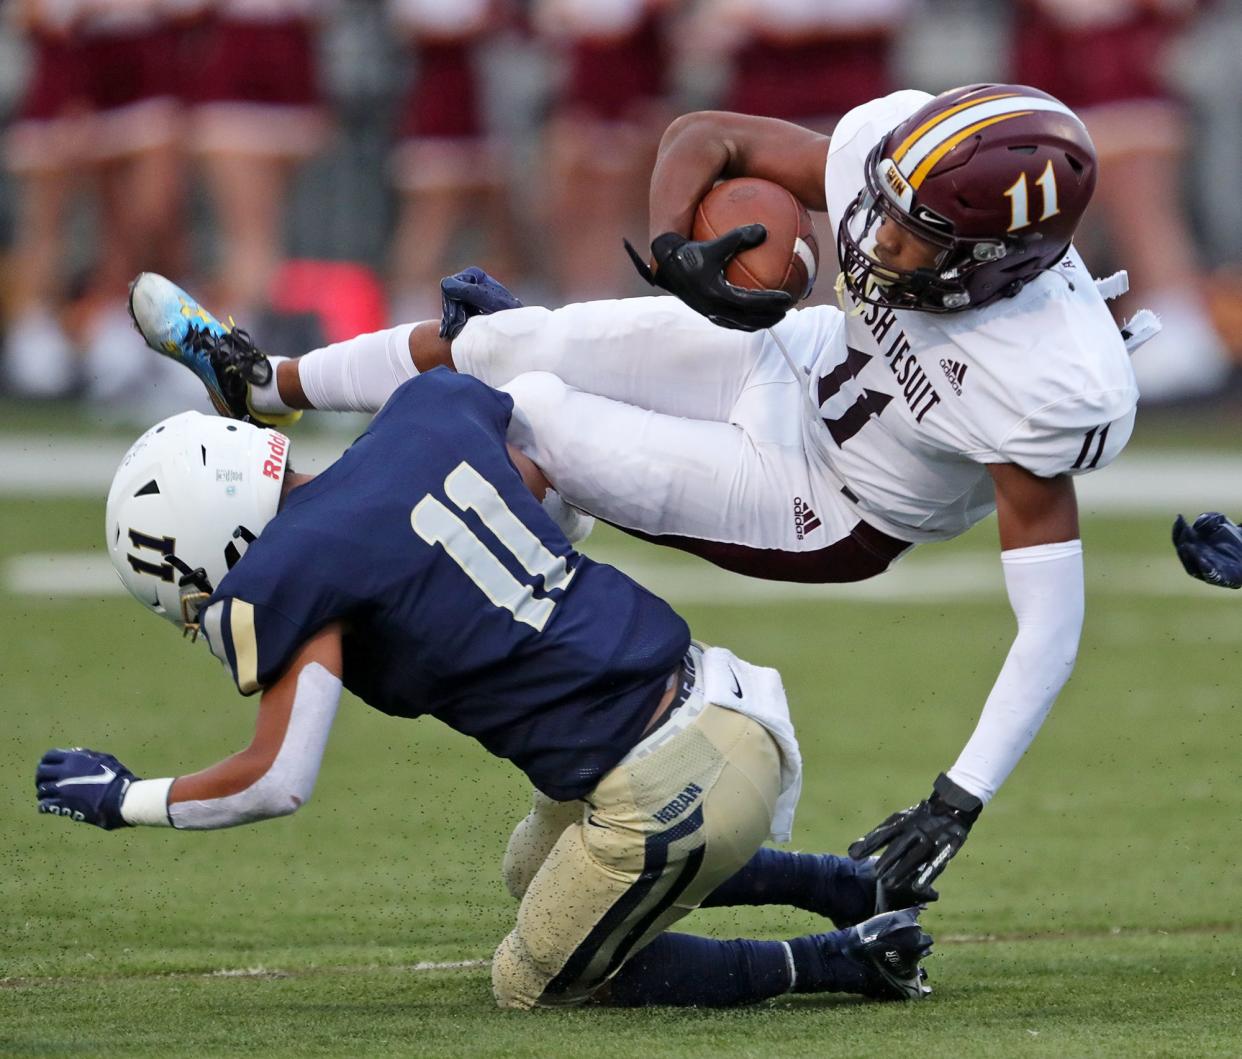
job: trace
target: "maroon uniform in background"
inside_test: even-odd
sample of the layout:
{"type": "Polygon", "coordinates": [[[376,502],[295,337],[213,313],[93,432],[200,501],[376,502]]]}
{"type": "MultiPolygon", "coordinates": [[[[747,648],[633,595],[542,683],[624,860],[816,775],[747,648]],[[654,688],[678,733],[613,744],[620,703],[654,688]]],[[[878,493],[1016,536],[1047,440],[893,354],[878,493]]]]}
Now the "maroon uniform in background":
{"type": "Polygon", "coordinates": [[[181,108],[187,76],[184,31],[165,0],[92,0],[82,3],[76,31],[77,45],[73,59],[77,67],[74,77],[90,116],[89,153],[101,161],[115,160],[167,147],[178,139],[181,108]]]}
{"type": "Polygon", "coordinates": [[[81,158],[85,130],[81,118],[83,107],[74,25],[78,12],[77,0],[13,0],[5,11],[27,45],[28,78],[14,117],[3,137],[3,164],[15,179],[15,228],[11,253],[22,266],[11,270],[0,358],[0,386],[20,396],[45,397],[65,396],[77,380],[77,355],[60,321],[64,297],[63,261],[67,206],[76,162],[81,158]]]}
{"type": "Polygon", "coordinates": [[[1195,15],[1196,0],[1018,0],[1013,33],[1014,79],[1049,91],[1086,117],[1098,108],[1109,108],[1108,128],[1092,130],[1101,153],[1120,150],[1139,142],[1179,147],[1182,136],[1176,101],[1167,76],[1168,52],[1195,15]]]}
{"type": "Polygon", "coordinates": [[[463,252],[490,269],[518,281],[521,267],[509,201],[510,160],[501,138],[491,130],[488,109],[487,51],[508,28],[508,6],[498,0],[389,0],[389,16],[405,43],[413,71],[401,110],[390,166],[392,182],[400,197],[399,217],[390,252],[390,287],[394,320],[420,319],[439,314],[439,278],[459,270],[463,252]],[[463,236],[481,241],[483,247],[463,251],[458,244],[463,236]]]}
{"type": "Polygon", "coordinates": [[[480,49],[504,24],[496,5],[485,0],[390,0],[391,19],[406,41],[414,71],[400,109],[393,163],[393,179],[400,191],[462,183],[474,185],[495,184],[503,178],[499,147],[487,131],[480,49]]]}
{"type": "Polygon", "coordinates": [[[551,255],[559,297],[566,301],[619,296],[638,290],[637,280],[621,249],[623,236],[640,237],[646,230],[646,184],[662,132],[673,115],[668,103],[670,60],[666,15],[674,5],[666,0],[535,0],[532,23],[552,57],[555,81],[545,139],[549,189],[545,227],[557,250],[551,255]]]}
{"type": "Polygon", "coordinates": [[[322,146],[328,129],[320,92],[315,40],[319,18],[328,12],[332,0],[212,0],[196,40],[190,95],[193,105],[194,147],[201,151],[240,151],[294,158],[307,158],[322,146]]]}
{"type": "Polygon", "coordinates": [[[1114,265],[1128,269],[1136,300],[1123,306],[1123,315],[1140,302],[1158,313],[1165,330],[1135,354],[1134,368],[1144,399],[1154,401],[1207,394],[1221,387],[1229,368],[1225,348],[1213,325],[1203,293],[1197,249],[1181,206],[1183,195],[1182,165],[1187,136],[1186,117],[1170,76],[1174,49],[1202,5],[1196,0],[1018,0],[1013,26],[1012,51],[1013,79],[1049,91],[1079,112],[1090,132],[1101,159],[1100,185],[1088,218],[1087,238],[1105,227],[1108,238],[1099,249],[1116,254],[1114,265]]]}
{"type": "Polygon", "coordinates": [[[896,89],[890,64],[896,35],[914,0],[877,0],[863,5],[854,0],[709,0],[696,9],[688,34],[693,48],[727,65],[728,71],[721,93],[721,109],[794,121],[828,132],[844,112],[896,89]]]}
{"type": "Polygon", "coordinates": [[[562,42],[566,71],[558,102],[560,108],[601,122],[625,124],[643,118],[642,110],[663,97],[667,90],[668,54],[658,12],[655,7],[637,3],[631,12],[618,10],[618,22],[612,23],[603,11],[597,20],[584,11],[575,32],[562,42]]]}

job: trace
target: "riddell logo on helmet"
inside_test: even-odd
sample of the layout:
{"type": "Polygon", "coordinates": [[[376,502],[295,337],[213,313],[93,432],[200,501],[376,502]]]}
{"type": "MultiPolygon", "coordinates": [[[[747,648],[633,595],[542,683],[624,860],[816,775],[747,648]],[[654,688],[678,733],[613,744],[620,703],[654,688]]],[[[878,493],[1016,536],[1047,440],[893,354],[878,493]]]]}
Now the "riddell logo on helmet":
{"type": "Polygon", "coordinates": [[[279,481],[283,472],[288,443],[287,437],[273,431],[269,433],[266,439],[269,455],[263,465],[263,476],[279,481]]]}

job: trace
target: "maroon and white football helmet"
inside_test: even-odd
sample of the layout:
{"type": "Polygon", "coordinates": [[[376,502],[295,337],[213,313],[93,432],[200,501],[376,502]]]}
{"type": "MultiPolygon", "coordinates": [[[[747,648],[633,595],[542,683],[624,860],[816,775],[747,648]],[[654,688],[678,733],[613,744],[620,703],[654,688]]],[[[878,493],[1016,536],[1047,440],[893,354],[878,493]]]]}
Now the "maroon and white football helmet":
{"type": "Polygon", "coordinates": [[[1095,187],[1098,155],[1084,125],[1070,109],[1050,95],[1028,86],[986,84],[955,88],[936,97],[886,135],[871,151],[865,163],[865,187],[846,210],[838,229],[838,250],[845,286],[856,300],[888,307],[933,312],[955,312],[1011,296],[1064,255],[1095,187]],[[873,256],[875,231],[886,216],[940,250],[934,266],[909,270],[887,268],[873,256]]]}

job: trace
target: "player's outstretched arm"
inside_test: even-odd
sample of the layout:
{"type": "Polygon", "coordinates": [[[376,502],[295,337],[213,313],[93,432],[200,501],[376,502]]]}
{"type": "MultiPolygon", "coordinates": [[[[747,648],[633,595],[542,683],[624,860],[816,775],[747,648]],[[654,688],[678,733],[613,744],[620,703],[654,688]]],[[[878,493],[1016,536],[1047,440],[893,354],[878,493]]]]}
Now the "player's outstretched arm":
{"type": "Polygon", "coordinates": [[[1011,463],[989,467],[995,486],[1003,565],[1008,594],[1017,622],[1017,634],[973,734],[952,768],[936,780],[932,795],[922,803],[894,814],[849,848],[851,856],[863,857],[884,849],[876,871],[884,889],[912,892],[919,901],[935,900],[938,895],[931,885],[964,843],[976,818],[1029,746],[1074,666],[1084,614],[1083,572],[1076,499],[1071,477],[1040,478],[1011,463]]]}
{"type": "Polygon", "coordinates": [[[110,829],[135,825],[170,826],[185,829],[215,829],[293,813],[310,798],[341,692],[341,635],[339,626],[329,626],[306,643],[282,677],[262,694],[254,739],[247,748],[204,770],[177,778],[141,780],[110,755],[79,748],[46,752],[35,775],[40,811],[110,829]]]}

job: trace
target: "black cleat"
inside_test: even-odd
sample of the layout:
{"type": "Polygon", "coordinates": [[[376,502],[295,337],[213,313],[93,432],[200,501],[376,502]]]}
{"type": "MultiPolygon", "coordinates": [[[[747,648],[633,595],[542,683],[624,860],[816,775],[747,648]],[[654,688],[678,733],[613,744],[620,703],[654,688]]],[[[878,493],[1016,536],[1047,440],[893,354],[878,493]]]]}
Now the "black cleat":
{"type": "Polygon", "coordinates": [[[932,990],[923,984],[926,974],[918,962],[931,953],[933,938],[922,929],[918,921],[921,906],[898,911],[881,913],[851,928],[857,938],[851,954],[870,968],[873,983],[864,994],[878,999],[915,1000],[928,996],[932,990]]]}

